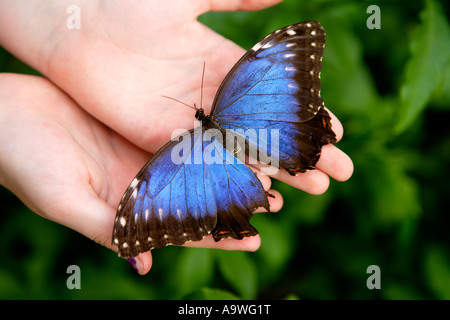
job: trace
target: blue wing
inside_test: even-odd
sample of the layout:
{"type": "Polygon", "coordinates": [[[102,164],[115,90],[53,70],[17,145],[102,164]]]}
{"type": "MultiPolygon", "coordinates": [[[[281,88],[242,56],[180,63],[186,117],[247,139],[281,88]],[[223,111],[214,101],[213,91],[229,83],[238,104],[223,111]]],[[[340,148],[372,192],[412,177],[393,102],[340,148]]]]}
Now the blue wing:
{"type": "Polygon", "coordinates": [[[113,243],[118,246],[120,256],[125,257],[133,256],[151,249],[163,247],[169,244],[180,245],[188,241],[197,241],[211,233],[216,241],[226,237],[239,239],[257,234],[256,230],[249,223],[253,211],[260,206],[270,210],[266,194],[255,174],[244,164],[231,156],[214,137],[207,136],[204,130],[196,128],[181,136],[178,140],[170,142],[160,149],[142,169],[131,183],[124,195],[118,208],[113,233],[113,243]],[[225,159],[234,159],[229,163],[225,159]]]}
{"type": "Polygon", "coordinates": [[[236,130],[241,129],[247,131],[246,140],[265,154],[279,154],[279,165],[293,175],[313,168],[320,156],[321,148],[325,144],[336,141],[331,126],[329,114],[325,109],[320,94],[321,85],[320,80],[321,63],[325,41],[325,32],[317,21],[307,21],[282,28],[272,33],[260,41],[242,57],[225,78],[215,98],[210,116],[224,128],[236,130]],[[278,133],[276,144],[272,135],[262,135],[260,129],[275,129],[278,133]]]}

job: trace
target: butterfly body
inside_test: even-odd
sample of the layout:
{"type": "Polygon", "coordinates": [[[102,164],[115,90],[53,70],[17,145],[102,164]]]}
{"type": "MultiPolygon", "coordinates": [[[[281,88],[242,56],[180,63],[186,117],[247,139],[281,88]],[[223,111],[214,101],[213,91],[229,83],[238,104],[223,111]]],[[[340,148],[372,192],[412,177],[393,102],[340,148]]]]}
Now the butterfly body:
{"type": "Polygon", "coordinates": [[[227,237],[238,239],[255,235],[259,232],[249,223],[255,209],[262,207],[270,211],[267,194],[257,176],[244,162],[252,155],[260,161],[269,157],[282,169],[293,175],[313,169],[320,156],[322,146],[335,140],[329,116],[320,97],[320,73],[325,34],[317,21],[307,21],[280,29],[267,36],[250,49],[236,64],[225,78],[215,97],[210,115],[205,115],[203,108],[197,109],[195,117],[201,124],[200,128],[193,129],[169,142],[159,150],[137,175],[126,191],[118,207],[113,234],[113,243],[118,247],[120,256],[127,257],[170,244],[181,245],[188,241],[199,241],[209,234],[217,241],[227,237]]]}

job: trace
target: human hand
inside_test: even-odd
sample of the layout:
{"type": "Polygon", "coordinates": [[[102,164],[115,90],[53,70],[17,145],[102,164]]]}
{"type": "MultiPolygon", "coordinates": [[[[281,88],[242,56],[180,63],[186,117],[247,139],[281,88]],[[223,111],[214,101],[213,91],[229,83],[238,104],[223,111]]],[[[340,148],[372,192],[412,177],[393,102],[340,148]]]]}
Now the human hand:
{"type": "MultiPolygon", "coordinates": [[[[213,97],[225,74],[243,53],[242,49],[198,23],[196,17],[210,8],[217,11],[218,5],[231,6],[218,1],[172,2],[148,1],[138,6],[125,1],[87,2],[80,4],[83,23],[80,30],[68,30],[65,26],[65,9],[69,4],[62,1],[57,4],[62,10],[44,12],[45,18],[47,31],[26,28],[22,18],[0,17],[0,28],[4,29],[6,25],[14,31],[2,33],[0,40],[9,50],[41,72],[66,92],[78,105],[45,80],[27,78],[29,82],[40,81],[39,85],[30,83],[25,88],[33,89],[44,105],[37,107],[31,103],[27,108],[17,96],[18,105],[30,112],[29,119],[52,120],[52,129],[44,130],[42,136],[38,135],[39,122],[28,124],[43,145],[52,141],[51,130],[57,132],[65,138],[51,144],[68,151],[67,155],[54,153],[55,149],[33,158],[33,164],[26,175],[20,172],[17,160],[5,185],[12,190],[33,210],[50,219],[68,226],[111,248],[111,234],[115,211],[121,196],[128,184],[150,155],[143,150],[154,153],[169,139],[175,128],[191,128],[193,124],[192,111],[160,96],[170,95],[187,102],[199,100],[201,68],[205,60],[207,67],[203,96],[205,109],[209,110],[213,97]],[[11,39],[18,33],[30,40],[26,48],[11,39]],[[38,192],[31,188],[41,181],[47,181],[38,192]],[[67,110],[60,115],[58,108],[64,104],[67,110]],[[61,195],[56,200],[51,196],[55,190],[61,195]],[[70,171],[69,175],[64,173],[66,162],[70,171]],[[126,140],[114,132],[119,132],[126,140]]],[[[350,159],[336,147],[329,145],[324,147],[316,170],[294,177],[280,171],[275,177],[309,193],[318,194],[327,190],[330,176],[338,180],[345,180],[350,176],[353,169],[350,159]]],[[[208,237],[202,241],[189,244],[197,246],[218,247],[225,249],[256,250],[259,246],[259,236],[239,241],[230,239],[216,243],[208,237]]],[[[151,266],[150,252],[137,256],[138,269],[141,274],[148,272],[151,266]]],[[[244,1],[233,8],[258,8],[260,1],[244,1]]],[[[342,126],[333,115],[333,128],[339,140],[342,136],[342,126]]],[[[276,211],[283,205],[279,193],[271,203],[271,210],[276,211]]],[[[21,147],[23,160],[30,156],[26,148],[21,147]]],[[[11,132],[21,136],[20,124],[15,127],[11,132]]],[[[15,143],[34,146],[33,140],[21,141],[15,143]]],[[[262,176],[264,187],[268,188],[271,180],[262,176]]]]}

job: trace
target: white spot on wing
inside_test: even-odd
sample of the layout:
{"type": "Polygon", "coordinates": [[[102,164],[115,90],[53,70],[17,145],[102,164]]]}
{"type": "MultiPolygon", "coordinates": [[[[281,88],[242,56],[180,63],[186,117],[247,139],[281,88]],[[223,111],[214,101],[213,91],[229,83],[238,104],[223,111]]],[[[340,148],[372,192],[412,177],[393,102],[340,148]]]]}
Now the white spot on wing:
{"type": "Polygon", "coordinates": [[[114,244],[117,244],[115,245],[119,244],[119,241],[116,237],[114,240],[114,244]]]}
{"type": "Polygon", "coordinates": [[[312,24],[311,23],[307,23],[306,25],[308,28],[312,26],[312,24]]]}
{"type": "Polygon", "coordinates": [[[123,217],[120,218],[120,223],[122,227],[126,227],[125,226],[127,222],[125,218],[123,217]]]}
{"type": "Polygon", "coordinates": [[[318,33],[314,30],[313,31],[312,30],[310,34],[313,36],[314,36],[318,33]]]}
{"type": "Polygon", "coordinates": [[[137,185],[139,182],[140,181],[136,178],[134,178],[129,187],[129,188],[134,189],[137,185]]]}
{"type": "Polygon", "coordinates": [[[251,50],[255,51],[259,50],[262,46],[260,42],[256,43],[251,49],[251,50]]]}
{"type": "Polygon", "coordinates": [[[285,67],[285,71],[295,71],[297,70],[293,67],[285,67]]]}
{"type": "Polygon", "coordinates": [[[315,59],[315,55],[310,55],[310,57],[313,61],[315,59]]]}
{"type": "Polygon", "coordinates": [[[286,32],[287,34],[292,36],[296,34],[296,32],[294,30],[290,29],[289,28],[286,32]]]}
{"type": "Polygon", "coordinates": [[[148,221],[149,215],[149,209],[146,209],[145,212],[145,220],[148,221]]]}
{"type": "Polygon", "coordinates": [[[311,45],[312,47],[316,47],[316,43],[314,42],[312,42],[311,45]]]}
{"type": "Polygon", "coordinates": [[[128,246],[128,245],[125,241],[122,245],[123,248],[127,248],[128,246]]]}
{"type": "Polygon", "coordinates": [[[288,43],[284,46],[287,48],[289,48],[295,45],[295,43],[288,43]]]}
{"type": "Polygon", "coordinates": [[[269,42],[265,44],[260,48],[265,49],[272,47],[273,45],[273,44],[269,42]]]}
{"type": "Polygon", "coordinates": [[[288,53],[283,56],[286,58],[294,57],[296,55],[292,53],[288,53]]]}
{"type": "Polygon", "coordinates": [[[160,219],[161,221],[163,218],[163,209],[161,208],[159,208],[158,211],[160,219]]]}

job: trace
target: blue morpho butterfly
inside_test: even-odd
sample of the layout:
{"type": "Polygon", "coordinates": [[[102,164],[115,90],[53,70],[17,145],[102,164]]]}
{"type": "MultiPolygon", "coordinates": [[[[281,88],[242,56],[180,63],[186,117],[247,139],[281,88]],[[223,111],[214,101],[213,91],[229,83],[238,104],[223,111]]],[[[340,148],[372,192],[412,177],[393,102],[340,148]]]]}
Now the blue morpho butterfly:
{"type": "Polygon", "coordinates": [[[139,172],[126,191],[118,207],[113,234],[113,242],[118,248],[120,257],[131,257],[154,248],[160,248],[169,244],[181,245],[188,241],[199,241],[210,233],[216,241],[226,238],[240,239],[256,235],[258,231],[249,223],[255,209],[261,207],[269,210],[268,196],[258,178],[243,162],[241,155],[256,150],[256,157],[261,160],[261,154],[277,153],[279,166],[292,175],[313,169],[320,156],[322,146],[337,141],[331,127],[330,117],[320,96],[320,79],[321,63],[325,41],[325,32],[317,21],[307,21],[288,26],[273,32],[256,44],[239,60],[224,79],[215,97],[210,115],[205,115],[202,108],[198,109],[194,117],[201,122],[201,127],[187,132],[164,145],[139,172]],[[279,135],[264,134],[261,129],[271,130],[279,135]],[[239,141],[228,147],[229,135],[233,141],[239,141]],[[203,161],[194,161],[196,157],[203,161]]]}

